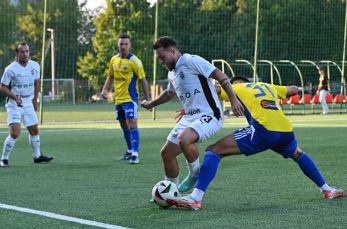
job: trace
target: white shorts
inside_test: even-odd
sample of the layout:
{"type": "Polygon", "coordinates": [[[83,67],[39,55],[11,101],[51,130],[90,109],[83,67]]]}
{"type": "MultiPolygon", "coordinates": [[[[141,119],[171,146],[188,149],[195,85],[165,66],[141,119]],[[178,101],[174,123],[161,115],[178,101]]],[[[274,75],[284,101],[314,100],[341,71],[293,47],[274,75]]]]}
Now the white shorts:
{"type": "Polygon", "coordinates": [[[9,103],[7,105],[6,103],[7,115],[7,124],[9,125],[15,123],[20,123],[22,122],[25,127],[33,126],[34,125],[38,124],[38,120],[32,103],[29,103],[23,104],[23,107],[19,107],[16,105],[9,103]]]}
{"type": "Polygon", "coordinates": [[[199,136],[198,143],[202,142],[203,141],[217,133],[222,127],[224,122],[223,118],[218,119],[212,115],[203,115],[199,118],[194,120],[186,119],[190,116],[185,115],[176,125],[170,133],[167,138],[167,140],[173,143],[178,145],[179,144],[178,140],[178,136],[184,129],[189,128],[189,127],[193,129],[197,132],[199,136]]]}

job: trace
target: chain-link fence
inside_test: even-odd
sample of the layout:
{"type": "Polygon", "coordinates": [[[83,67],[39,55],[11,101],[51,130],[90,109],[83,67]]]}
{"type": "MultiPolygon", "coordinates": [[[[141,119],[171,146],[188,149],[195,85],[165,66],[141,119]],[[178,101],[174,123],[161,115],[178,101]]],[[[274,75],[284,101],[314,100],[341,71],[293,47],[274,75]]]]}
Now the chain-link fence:
{"type": "MultiPolygon", "coordinates": [[[[229,76],[238,75],[253,77],[255,69],[257,78],[265,82],[286,85],[297,85],[303,87],[302,98],[306,93],[313,97],[318,84],[317,66],[326,67],[332,86],[331,93],[334,97],[339,94],[345,94],[344,65],[345,25],[346,1],[342,0],[230,0],[159,0],[155,3],[150,3],[144,0],[106,0],[105,8],[92,10],[85,7],[86,0],[1,0],[0,5],[2,16],[0,20],[0,74],[14,58],[14,49],[16,42],[24,40],[29,42],[33,59],[41,63],[43,42],[44,40],[44,79],[74,79],[74,104],[65,102],[72,99],[50,100],[52,93],[59,98],[64,98],[67,94],[62,95],[53,88],[53,83],[45,83],[43,93],[43,120],[57,122],[74,120],[71,116],[74,112],[83,112],[77,114],[82,121],[99,121],[115,119],[112,105],[98,100],[96,96],[100,91],[107,75],[108,61],[117,51],[116,43],[119,32],[127,32],[132,38],[132,50],[143,62],[147,78],[152,85],[156,83],[157,93],[165,88],[166,71],[160,64],[154,69],[154,57],[152,47],[155,37],[166,35],[174,37],[177,41],[181,52],[200,55],[208,60],[224,60],[231,68],[223,68],[229,76]],[[71,117],[63,116],[68,110],[71,117]],[[259,2],[259,11],[256,10],[259,2]],[[44,12],[46,3],[46,15],[44,12]]],[[[157,108],[157,118],[171,118],[179,104],[175,101],[157,108]]],[[[298,108],[297,112],[303,112],[302,106],[288,106],[283,107],[292,113],[294,108],[298,108]]],[[[152,118],[150,113],[142,113],[139,118],[152,118]]],[[[315,112],[310,103],[304,113],[315,112]]],[[[214,63],[222,69],[222,64],[218,61],[214,63]]],[[[345,111],[345,105],[341,107],[338,111],[345,111]]],[[[1,97],[2,104],[5,99],[1,97]]]]}

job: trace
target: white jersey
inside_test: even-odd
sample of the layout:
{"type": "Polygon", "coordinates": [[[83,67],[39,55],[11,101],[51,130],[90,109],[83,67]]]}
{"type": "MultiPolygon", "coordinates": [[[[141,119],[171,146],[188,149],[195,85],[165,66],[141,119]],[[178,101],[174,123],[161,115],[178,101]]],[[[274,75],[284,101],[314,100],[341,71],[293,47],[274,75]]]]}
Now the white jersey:
{"type": "Polygon", "coordinates": [[[186,114],[190,120],[194,120],[204,115],[211,115],[217,118],[217,120],[223,119],[223,114],[219,100],[213,84],[213,80],[209,77],[216,68],[216,67],[201,57],[196,55],[184,54],[178,60],[174,69],[168,73],[168,79],[169,81],[167,89],[176,93],[184,108],[186,114]]]}
{"type": "MultiPolygon", "coordinates": [[[[7,66],[1,79],[1,83],[9,87],[10,87],[12,93],[16,96],[21,97],[23,104],[32,103],[34,96],[34,82],[40,78],[40,67],[38,63],[34,61],[29,60],[26,66],[22,66],[16,61],[7,66]]],[[[16,104],[15,100],[9,99],[8,103],[16,104]]]]}

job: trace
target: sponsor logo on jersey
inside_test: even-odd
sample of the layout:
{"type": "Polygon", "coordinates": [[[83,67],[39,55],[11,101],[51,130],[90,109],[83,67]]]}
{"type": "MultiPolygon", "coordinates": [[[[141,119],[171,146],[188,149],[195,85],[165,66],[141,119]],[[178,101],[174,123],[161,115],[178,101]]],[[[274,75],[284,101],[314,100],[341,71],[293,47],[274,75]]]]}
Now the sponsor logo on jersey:
{"type": "Polygon", "coordinates": [[[276,103],[275,101],[271,100],[262,100],[260,103],[261,107],[265,109],[278,110],[279,110],[279,108],[276,103]]]}
{"type": "Polygon", "coordinates": [[[190,111],[186,113],[189,115],[194,115],[200,113],[201,113],[200,109],[192,109],[194,110],[190,110],[190,111]]]}
{"type": "Polygon", "coordinates": [[[200,94],[201,93],[198,89],[194,89],[192,93],[190,92],[186,92],[183,94],[179,96],[179,98],[182,102],[183,101],[192,97],[192,95],[195,96],[196,94],[200,94]]]}
{"type": "Polygon", "coordinates": [[[128,65],[124,64],[123,66],[123,70],[128,70],[128,65]]]}

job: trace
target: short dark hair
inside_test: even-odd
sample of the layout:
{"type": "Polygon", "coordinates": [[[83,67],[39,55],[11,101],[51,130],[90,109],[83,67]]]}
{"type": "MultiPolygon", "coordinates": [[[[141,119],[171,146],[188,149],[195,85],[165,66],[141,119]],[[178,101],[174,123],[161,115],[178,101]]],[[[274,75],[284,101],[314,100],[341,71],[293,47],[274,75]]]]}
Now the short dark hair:
{"type": "Polygon", "coordinates": [[[325,72],[325,71],[324,67],[320,66],[319,65],[318,70],[321,71],[325,72]]]}
{"type": "Polygon", "coordinates": [[[168,36],[163,36],[159,38],[158,38],[153,45],[153,49],[155,50],[161,47],[165,49],[165,48],[172,47],[177,48],[177,44],[175,40],[172,38],[168,36]]]}
{"type": "Polygon", "coordinates": [[[130,39],[130,36],[126,33],[120,33],[119,37],[117,38],[120,39],[130,39]]]}
{"type": "Polygon", "coordinates": [[[247,77],[243,76],[237,76],[233,77],[230,81],[231,84],[233,84],[233,82],[238,81],[242,81],[246,83],[246,82],[250,82],[250,81],[247,77]]]}
{"type": "Polygon", "coordinates": [[[18,46],[26,45],[29,46],[27,42],[25,41],[20,41],[22,42],[18,42],[16,45],[15,50],[16,53],[19,51],[18,46]]]}

